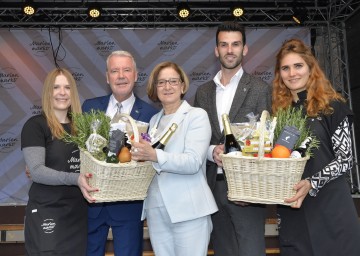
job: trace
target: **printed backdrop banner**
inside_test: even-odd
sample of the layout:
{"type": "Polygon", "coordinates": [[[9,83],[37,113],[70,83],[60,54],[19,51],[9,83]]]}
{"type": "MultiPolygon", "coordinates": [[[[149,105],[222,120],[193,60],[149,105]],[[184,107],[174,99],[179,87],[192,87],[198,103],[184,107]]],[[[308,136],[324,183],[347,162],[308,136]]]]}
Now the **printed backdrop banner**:
{"type": "MultiPolygon", "coordinates": [[[[190,89],[185,98],[191,103],[198,86],[212,79],[219,69],[219,63],[214,54],[215,40],[215,28],[205,28],[201,29],[102,30],[91,29],[79,30],[0,30],[0,205],[16,205],[26,204],[28,190],[31,182],[25,175],[25,164],[20,146],[20,135],[24,122],[33,115],[41,113],[41,94],[43,82],[47,73],[55,67],[55,62],[61,67],[69,68],[78,84],[81,102],[88,98],[105,95],[110,93],[105,77],[106,57],[114,50],[127,50],[133,54],[137,62],[139,74],[135,89],[135,93],[141,98],[149,102],[145,89],[149,74],[156,64],[163,61],[172,61],[182,66],[187,73],[191,82],[190,89]]],[[[247,29],[247,43],[249,47],[249,52],[245,59],[244,69],[249,73],[262,78],[266,82],[271,83],[273,76],[273,69],[276,52],[284,40],[295,37],[310,43],[310,30],[305,28],[274,28],[269,29],[247,29]]]]}

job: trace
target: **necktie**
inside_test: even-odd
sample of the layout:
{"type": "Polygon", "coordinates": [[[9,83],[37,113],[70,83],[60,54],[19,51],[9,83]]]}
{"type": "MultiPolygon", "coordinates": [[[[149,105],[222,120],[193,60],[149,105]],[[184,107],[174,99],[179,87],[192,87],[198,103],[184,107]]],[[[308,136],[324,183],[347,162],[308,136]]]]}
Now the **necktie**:
{"type": "Polygon", "coordinates": [[[122,109],[122,104],[120,103],[116,103],[117,107],[117,111],[111,121],[111,123],[116,123],[120,120],[121,116],[120,116],[122,109]]]}

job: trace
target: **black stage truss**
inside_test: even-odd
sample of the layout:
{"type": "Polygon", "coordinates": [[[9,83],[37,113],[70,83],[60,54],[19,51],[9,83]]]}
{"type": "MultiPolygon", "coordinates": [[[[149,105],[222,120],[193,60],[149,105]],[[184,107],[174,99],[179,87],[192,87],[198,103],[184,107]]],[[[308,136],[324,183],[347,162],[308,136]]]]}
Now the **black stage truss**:
{"type": "Polygon", "coordinates": [[[327,26],[331,24],[336,26],[340,23],[345,21],[360,9],[360,1],[328,0],[318,0],[288,1],[284,0],[272,1],[261,1],[257,0],[247,1],[238,1],[245,9],[244,15],[239,18],[232,18],[230,8],[234,2],[214,0],[182,1],[172,1],[168,0],[158,1],[146,1],[142,0],[134,1],[55,1],[34,1],[38,8],[35,15],[28,17],[22,14],[21,5],[24,1],[6,1],[0,1],[0,28],[42,28],[52,26],[59,26],[72,29],[87,28],[152,28],[156,29],[173,27],[180,28],[208,27],[217,25],[226,20],[236,20],[250,27],[287,26],[299,26],[291,18],[295,8],[305,9],[307,13],[307,20],[301,26],[312,27],[327,26]],[[185,20],[181,20],[177,15],[176,7],[179,2],[187,2],[191,10],[191,15],[185,20]],[[88,17],[87,12],[88,5],[95,3],[102,8],[101,18],[95,19],[88,17]]]}

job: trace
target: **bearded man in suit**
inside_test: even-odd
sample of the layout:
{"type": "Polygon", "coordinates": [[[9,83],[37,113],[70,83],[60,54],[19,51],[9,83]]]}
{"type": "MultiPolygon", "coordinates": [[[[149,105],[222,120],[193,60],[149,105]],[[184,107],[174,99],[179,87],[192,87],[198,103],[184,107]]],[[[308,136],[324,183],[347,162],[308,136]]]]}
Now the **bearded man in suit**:
{"type": "Polygon", "coordinates": [[[248,122],[246,115],[252,112],[261,115],[262,111],[271,109],[271,88],[267,83],[245,72],[242,67],[242,60],[248,51],[244,26],[234,22],[225,22],[218,27],[216,34],[216,41],[215,54],[221,65],[221,69],[212,80],[202,85],[197,90],[193,106],[204,108],[208,113],[212,129],[212,135],[207,158],[207,177],[209,185],[214,195],[219,211],[212,215],[213,229],[211,242],[216,256],[265,256],[265,227],[266,209],[264,205],[250,204],[242,202],[230,202],[227,197],[227,187],[219,154],[224,153],[224,142],[223,125],[221,119],[221,114],[228,113],[231,123],[248,122]]]}
{"type": "MultiPolygon", "coordinates": [[[[105,252],[105,247],[109,230],[111,226],[114,244],[114,251],[115,255],[137,256],[142,256],[143,232],[143,223],[141,220],[143,201],[133,201],[129,202],[122,202],[100,203],[89,204],[88,209],[88,235],[87,256],[104,256],[105,252]]],[[[158,112],[154,107],[134,95],[133,90],[137,77],[137,72],[136,63],[133,57],[129,52],[123,51],[114,51],[108,57],[106,61],[107,68],[106,73],[107,82],[110,86],[112,94],[87,100],[83,102],[82,109],[84,113],[93,110],[91,109],[104,111],[111,119],[116,114],[121,103],[121,113],[128,113],[133,119],[145,122],[149,122],[152,116],[158,112]]]]}

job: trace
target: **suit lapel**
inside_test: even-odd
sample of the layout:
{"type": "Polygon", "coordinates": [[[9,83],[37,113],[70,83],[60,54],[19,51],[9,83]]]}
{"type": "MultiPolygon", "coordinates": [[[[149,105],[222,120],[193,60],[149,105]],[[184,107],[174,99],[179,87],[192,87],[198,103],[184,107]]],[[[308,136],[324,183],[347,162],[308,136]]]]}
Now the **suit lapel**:
{"type": "Polygon", "coordinates": [[[240,80],[236,91],[234,96],[232,104],[230,109],[229,116],[230,122],[234,122],[234,119],[237,114],[239,111],[244,101],[249,90],[249,76],[248,74],[244,72],[240,80]]]}
{"type": "Polygon", "coordinates": [[[165,130],[166,130],[170,127],[172,123],[176,123],[178,125],[182,122],[185,117],[186,114],[190,111],[191,107],[186,100],[184,100],[177,111],[165,130]]]}
{"type": "MultiPolygon", "coordinates": [[[[191,107],[185,99],[182,104],[180,106],[171,120],[166,126],[159,136],[159,138],[163,136],[173,123],[175,123],[179,126],[180,124],[183,120],[184,119],[187,112],[190,111],[191,107]]],[[[157,115],[157,121],[160,121],[161,116],[164,114],[164,110],[162,109],[157,115]]],[[[154,126],[157,126],[157,124],[154,124],[154,126]]]]}
{"type": "Polygon", "coordinates": [[[133,119],[138,120],[141,113],[142,105],[140,101],[139,101],[137,97],[134,98],[136,98],[130,114],[130,115],[133,119]]]}
{"type": "Polygon", "coordinates": [[[218,119],[217,113],[216,98],[216,86],[214,82],[212,86],[208,96],[209,97],[209,101],[208,101],[210,105],[209,106],[210,112],[208,113],[211,124],[212,129],[217,133],[217,137],[220,138],[221,138],[223,134],[221,130],[220,129],[220,125],[218,119]]]}
{"type": "Polygon", "coordinates": [[[101,111],[106,112],[109,104],[111,94],[109,95],[108,95],[104,97],[101,98],[99,103],[98,104],[97,108],[101,111]]]}

